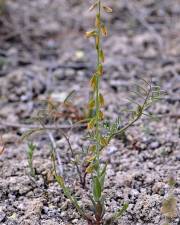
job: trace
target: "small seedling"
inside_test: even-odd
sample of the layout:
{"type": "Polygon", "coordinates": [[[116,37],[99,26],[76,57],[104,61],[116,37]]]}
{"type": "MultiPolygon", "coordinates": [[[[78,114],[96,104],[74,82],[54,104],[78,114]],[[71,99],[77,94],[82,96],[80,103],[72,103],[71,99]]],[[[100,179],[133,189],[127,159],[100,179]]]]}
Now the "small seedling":
{"type": "Polygon", "coordinates": [[[28,159],[28,163],[30,171],[30,175],[33,177],[35,177],[35,169],[33,165],[33,158],[34,152],[36,148],[36,147],[37,146],[32,143],[28,143],[28,148],[27,153],[28,159]]]}

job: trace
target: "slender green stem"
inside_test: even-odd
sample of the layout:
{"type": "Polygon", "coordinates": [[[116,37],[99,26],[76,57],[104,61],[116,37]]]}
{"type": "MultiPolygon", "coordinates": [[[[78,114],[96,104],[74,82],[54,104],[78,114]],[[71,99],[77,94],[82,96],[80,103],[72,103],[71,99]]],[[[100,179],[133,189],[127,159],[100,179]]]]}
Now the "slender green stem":
{"type": "MultiPolygon", "coordinates": [[[[100,110],[99,101],[99,97],[100,79],[98,72],[96,75],[96,88],[95,92],[96,100],[96,110],[96,136],[97,140],[96,147],[96,156],[98,167],[97,173],[99,170],[99,157],[100,142],[99,144],[100,140],[99,123],[99,114],[100,110]]],[[[97,53],[97,71],[98,71],[99,66],[101,62],[100,61],[101,40],[101,8],[101,1],[99,0],[98,5],[98,11],[99,21],[100,23],[98,27],[97,28],[97,43],[98,43],[96,47],[97,53]]]]}
{"type": "Polygon", "coordinates": [[[111,135],[108,139],[108,142],[110,142],[113,137],[119,134],[121,134],[134,124],[137,120],[138,121],[141,116],[142,115],[138,115],[138,116],[124,127],[111,135]]]}

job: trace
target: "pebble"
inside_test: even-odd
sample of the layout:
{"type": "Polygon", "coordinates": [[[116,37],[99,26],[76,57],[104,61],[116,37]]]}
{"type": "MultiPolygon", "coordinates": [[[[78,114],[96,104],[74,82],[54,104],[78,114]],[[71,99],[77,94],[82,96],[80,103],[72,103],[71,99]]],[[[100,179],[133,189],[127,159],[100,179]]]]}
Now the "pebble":
{"type": "Polygon", "coordinates": [[[2,139],[5,144],[16,143],[17,143],[18,140],[19,142],[19,136],[13,133],[7,133],[3,135],[2,134],[2,139]]]}
{"type": "Polygon", "coordinates": [[[4,222],[4,220],[6,216],[7,215],[3,212],[0,212],[0,222],[4,222]]]}
{"type": "Polygon", "coordinates": [[[73,221],[72,219],[72,223],[77,224],[78,223],[78,219],[74,219],[73,221]]]}
{"type": "Polygon", "coordinates": [[[132,189],[130,193],[130,194],[134,196],[138,196],[139,195],[139,191],[135,190],[137,189],[132,189]]]}
{"type": "Polygon", "coordinates": [[[153,141],[150,145],[151,150],[152,149],[156,149],[156,148],[160,147],[160,143],[156,141],[154,143],[153,141]]]}
{"type": "Polygon", "coordinates": [[[61,217],[65,217],[67,214],[67,212],[65,211],[61,212],[60,215],[61,217]]]}

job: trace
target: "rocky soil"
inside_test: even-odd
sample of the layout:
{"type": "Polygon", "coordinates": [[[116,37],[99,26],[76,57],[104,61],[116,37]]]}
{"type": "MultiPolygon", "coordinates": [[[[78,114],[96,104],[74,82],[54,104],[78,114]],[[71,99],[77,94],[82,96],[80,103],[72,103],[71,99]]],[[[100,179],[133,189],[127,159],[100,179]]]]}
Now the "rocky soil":
{"type": "MultiPolygon", "coordinates": [[[[19,1],[7,1],[7,13],[0,16],[0,133],[2,137],[0,160],[0,225],[69,225],[73,224],[86,225],[69,202],[63,195],[62,191],[53,178],[50,145],[47,134],[35,135],[31,138],[37,146],[34,157],[34,165],[36,169],[36,178],[30,177],[27,156],[27,140],[21,141],[22,134],[37,123],[32,119],[44,106],[44,102],[49,96],[56,100],[61,101],[74,89],[73,108],[64,110],[58,122],[58,126],[69,124],[69,119],[74,120],[83,116],[83,110],[89,97],[89,79],[94,69],[95,61],[95,53],[92,42],[84,38],[84,32],[93,26],[93,18],[94,14],[87,11],[91,1],[87,2],[80,0],[54,0],[52,4],[51,0],[19,1]]],[[[162,100],[149,110],[158,117],[158,122],[145,117],[128,130],[124,139],[120,137],[114,139],[103,154],[102,161],[109,161],[105,189],[107,216],[121,206],[125,202],[129,202],[129,208],[118,224],[123,225],[163,225],[164,217],[161,212],[162,201],[167,196],[169,189],[167,182],[170,173],[176,178],[174,193],[177,199],[177,216],[171,220],[171,225],[180,225],[179,213],[180,201],[180,154],[179,149],[180,139],[180,7],[179,0],[151,0],[131,1],[116,0],[107,2],[113,9],[113,14],[104,18],[107,22],[110,32],[109,38],[103,40],[106,57],[106,65],[101,87],[106,99],[105,113],[108,118],[115,119],[127,105],[126,100],[135,84],[141,82],[140,78],[153,81],[153,85],[160,85],[167,93],[162,100]]],[[[70,162],[71,158],[69,150],[65,140],[59,131],[52,131],[57,147],[58,153],[62,161],[63,172],[67,183],[72,189],[82,205],[88,209],[88,199],[85,191],[81,189],[75,169],[70,162]]],[[[69,136],[74,149],[81,150],[84,128],[76,128],[72,130],[65,129],[69,136]]],[[[127,122],[125,117],[123,123],[127,122]]]]}

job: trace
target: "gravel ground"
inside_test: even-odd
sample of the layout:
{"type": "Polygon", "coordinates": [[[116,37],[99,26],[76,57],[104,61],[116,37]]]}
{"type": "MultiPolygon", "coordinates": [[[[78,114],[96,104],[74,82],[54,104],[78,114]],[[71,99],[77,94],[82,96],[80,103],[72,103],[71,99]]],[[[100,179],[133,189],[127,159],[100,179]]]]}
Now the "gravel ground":
{"type": "MultiPolygon", "coordinates": [[[[85,225],[68,200],[64,197],[60,188],[53,178],[52,173],[51,153],[47,136],[43,134],[34,136],[33,139],[37,147],[34,157],[34,165],[36,169],[36,180],[30,177],[27,158],[27,143],[20,141],[21,136],[30,124],[34,124],[30,120],[35,113],[43,107],[43,101],[49,96],[61,100],[72,90],[76,91],[73,110],[65,112],[58,122],[66,125],[69,115],[73,120],[75,115],[81,117],[83,114],[82,109],[88,100],[89,91],[89,79],[94,68],[95,52],[92,47],[92,42],[84,38],[83,33],[92,26],[93,13],[88,13],[86,9],[90,3],[78,0],[67,1],[63,0],[55,0],[50,5],[49,0],[19,1],[8,1],[9,16],[3,15],[0,20],[2,26],[0,38],[0,133],[5,144],[5,150],[0,157],[0,225],[69,225],[74,224],[85,225]],[[8,26],[3,25],[4,21],[8,21],[8,26]]],[[[107,176],[105,188],[107,215],[122,206],[123,202],[129,202],[129,208],[122,218],[117,224],[122,225],[163,225],[164,218],[160,211],[163,199],[167,196],[169,189],[167,182],[170,173],[176,177],[176,184],[174,190],[177,200],[177,217],[171,221],[171,225],[180,225],[179,214],[180,200],[180,154],[179,150],[180,122],[180,9],[179,0],[163,1],[148,0],[144,1],[125,1],[115,0],[109,3],[113,9],[113,14],[104,18],[108,23],[110,34],[108,38],[104,40],[104,47],[106,55],[105,73],[101,85],[106,101],[105,115],[114,120],[126,105],[125,99],[134,86],[142,78],[148,80],[152,79],[153,85],[160,85],[167,93],[163,100],[149,110],[157,115],[160,120],[154,121],[144,117],[128,130],[124,139],[120,137],[115,138],[104,152],[102,158],[102,162],[108,161],[107,176]]],[[[70,155],[67,144],[61,134],[53,132],[59,153],[61,157],[67,184],[73,189],[81,204],[88,209],[88,199],[85,191],[80,187],[76,173],[70,162],[70,155]]],[[[76,150],[82,146],[83,129],[76,128],[72,131],[68,131],[72,145],[76,150]]]]}

